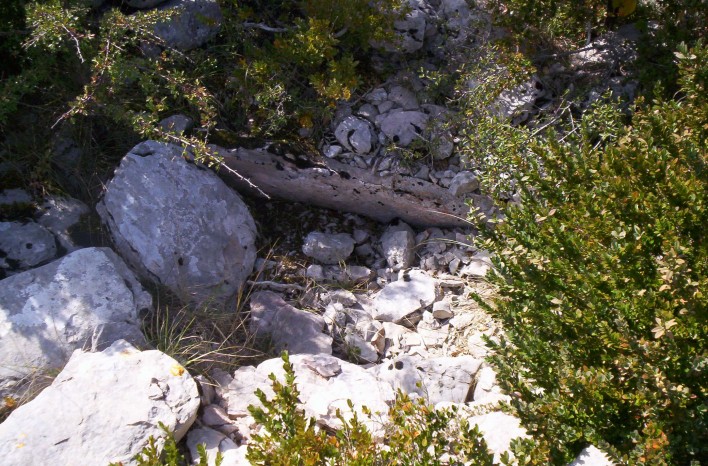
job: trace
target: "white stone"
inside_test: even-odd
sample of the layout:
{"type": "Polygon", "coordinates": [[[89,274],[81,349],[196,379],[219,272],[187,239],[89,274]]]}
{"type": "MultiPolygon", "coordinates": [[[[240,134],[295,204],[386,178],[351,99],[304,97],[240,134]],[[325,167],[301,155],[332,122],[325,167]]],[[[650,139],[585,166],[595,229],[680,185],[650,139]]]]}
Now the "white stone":
{"type": "Polygon", "coordinates": [[[450,302],[448,301],[439,301],[435,303],[434,302],[432,312],[433,316],[437,319],[445,319],[452,318],[455,314],[451,311],[450,302]]]}
{"type": "Polygon", "coordinates": [[[97,208],[100,216],[107,225],[121,256],[146,279],[157,280],[183,299],[198,302],[208,300],[225,301],[232,297],[243,284],[253,268],[257,252],[255,247],[256,227],[247,207],[236,192],[228,187],[215,173],[186,162],[184,148],[174,145],[148,141],[135,146],[123,159],[97,208]]]}
{"type": "Polygon", "coordinates": [[[49,197],[40,208],[42,214],[36,221],[53,233],[60,243],[69,253],[79,248],[70,233],[70,229],[78,223],[82,217],[90,212],[89,207],[82,202],[71,198],[49,197]]]}
{"type": "Polygon", "coordinates": [[[615,463],[609,458],[607,454],[593,445],[584,448],[575,460],[568,465],[570,466],[613,466],[615,463]]]}
{"type": "Polygon", "coordinates": [[[402,86],[393,86],[388,95],[388,99],[393,102],[396,106],[401,108],[405,110],[415,110],[419,108],[419,104],[415,94],[410,90],[402,86]]]}
{"type": "Polygon", "coordinates": [[[369,154],[374,149],[376,142],[376,137],[372,125],[365,119],[353,116],[348,116],[341,121],[335,130],[335,136],[341,145],[357,154],[369,154]]]}
{"type": "Polygon", "coordinates": [[[57,254],[56,241],[51,232],[39,224],[32,222],[25,223],[15,222],[0,222],[0,251],[3,255],[0,259],[0,270],[5,269],[12,271],[30,268],[53,259],[57,254]]]}
{"type": "Polygon", "coordinates": [[[387,381],[396,389],[400,389],[406,393],[424,396],[429,403],[434,404],[444,401],[462,403],[471,398],[470,392],[476,374],[483,361],[470,356],[450,357],[443,357],[424,359],[404,355],[369,369],[377,378],[387,381]]]}
{"type": "Polygon", "coordinates": [[[177,442],[183,437],[196,418],[200,402],[196,384],[187,371],[175,360],[161,352],[154,350],[141,352],[123,340],[119,340],[101,353],[87,353],[77,350],[50,386],[43,391],[33,400],[15,410],[0,426],[0,456],[5,466],[48,465],[106,465],[112,462],[135,465],[134,456],[146,446],[150,435],[160,439],[164,434],[158,423],[162,423],[173,433],[177,442]]]}
{"type": "Polygon", "coordinates": [[[400,111],[385,113],[376,118],[377,123],[381,130],[389,140],[402,147],[407,147],[414,141],[422,138],[430,117],[421,111],[400,111]]]}
{"type": "Polygon", "coordinates": [[[477,425],[487,444],[488,448],[494,455],[494,464],[500,463],[500,458],[503,453],[509,450],[511,440],[518,438],[527,438],[529,437],[525,429],[521,427],[519,419],[515,417],[500,411],[494,411],[490,413],[468,417],[469,426],[477,425]]]}
{"type": "Polygon", "coordinates": [[[409,326],[413,326],[421,319],[422,309],[434,303],[438,298],[437,284],[436,280],[420,270],[412,270],[397,281],[386,285],[380,293],[375,297],[373,305],[373,317],[378,321],[398,323],[409,326]]]}
{"type": "Polygon", "coordinates": [[[159,125],[162,131],[177,135],[182,135],[191,130],[194,125],[194,120],[186,115],[180,114],[175,114],[160,121],[159,125]]]}
{"type": "MultiPolygon", "coordinates": [[[[292,355],[290,360],[294,367],[297,385],[306,415],[314,417],[319,425],[331,429],[337,429],[343,427],[336,417],[336,409],[340,410],[345,419],[350,419],[354,414],[347,404],[347,400],[352,400],[354,407],[354,411],[375,436],[382,435],[382,426],[378,420],[370,420],[362,413],[362,407],[366,406],[374,413],[379,413],[385,417],[389,406],[395,400],[395,394],[390,384],[381,381],[369,372],[361,367],[329,355],[292,355]]],[[[251,366],[239,368],[228,386],[221,389],[228,414],[234,418],[248,415],[247,407],[251,404],[261,405],[252,392],[258,387],[270,398],[273,394],[268,375],[272,373],[280,380],[285,380],[282,360],[277,358],[263,362],[256,368],[251,366]]]]}
{"type": "Polygon", "coordinates": [[[0,281],[0,396],[20,388],[19,384],[36,372],[42,373],[51,369],[61,369],[75,349],[87,348],[102,349],[119,339],[127,339],[139,344],[144,344],[139,317],[140,312],[151,307],[152,299],[125,264],[109,248],[88,248],[76,251],[54,262],[0,281]]]}
{"type": "Polygon", "coordinates": [[[450,183],[449,189],[453,195],[459,197],[475,191],[480,188],[479,181],[473,173],[468,171],[463,171],[455,174],[450,183]]]}
{"type": "Polygon", "coordinates": [[[302,249],[304,254],[324,264],[337,264],[344,261],[350,256],[354,249],[355,243],[351,235],[345,233],[333,234],[329,234],[321,232],[310,232],[305,239],[302,249]]]}
{"type": "Polygon", "coordinates": [[[201,427],[193,429],[188,433],[186,443],[193,460],[200,459],[197,448],[200,444],[204,445],[207,456],[207,466],[215,466],[217,453],[221,453],[222,459],[221,466],[248,466],[250,463],[246,461],[245,454],[248,447],[245,446],[241,448],[232,440],[222,433],[207,427],[201,427]]]}
{"type": "Polygon", "coordinates": [[[381,246],[388,265],[395,271],[408,268],[412,265],[415,257],[415,235],[411,227],[402,222],[388,227],[381,237],[381,246]]]}

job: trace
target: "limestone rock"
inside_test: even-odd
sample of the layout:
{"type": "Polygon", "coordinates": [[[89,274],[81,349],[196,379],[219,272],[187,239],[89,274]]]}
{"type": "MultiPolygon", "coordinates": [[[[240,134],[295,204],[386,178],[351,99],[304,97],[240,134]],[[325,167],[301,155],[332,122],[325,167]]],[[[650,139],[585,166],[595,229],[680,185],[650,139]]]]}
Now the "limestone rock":
{"type": "Polygon", "coordinates": [[[418,100],[414,92],[402,86],[394,86],[388,94],[388,99],[393,102],[396,106],[405,110],[417,110],[419,106],[418,100]]]}
{"type": "Polygon", "coordinates": [[[319,283],[337,283],[341,285],[352,285],[366,283],[373,279],[374,272],[367,268],[362,266],[348,265],[342,267],[338,265],[329,265],[324,266],[313,264],[306,269],[305,276],[319,283]]]}
{"type": "Polygon", "coordinates": [[[0,192],[0,206],[19,204],[32,204],[32,198],[30,194],[25,191],[21,189],[8,189],[0,192]]]}
{"type": "Polygon", "coordinates": [[[258,336],[270,335],[275,348],[279,351],[286,350],[291,354],[306,353],[317,354],[322,353],[331,354],[332,338],[323,333],[325,322],[324,318],[318,315],[300,310],[286,303],[279,294],[269,291],[263,291],[252,294],[250,303],[251,313],[251,331],[258,336]]]}
{"type": "Polygon", "coordinates": [[[476,374],[482,364],[482,360],[467,356],[424,359],[405,355],[369,369],[377,378],[387,381],[396,389],[400,389],[406,393],[424,396],[429,403],[434,404],[445,401],[459,403],[463,403],[471,397],[471,389],[476,374]]]}
{"type": "Polygon", "coordinates": [[[494,109],[498,116],[510,120],[512,124],[517,125],[528,120],[534,114],[536,101],[545,96],[545,90],[543,84],[538,78],[535,77],[530,80],[520,85],[513,89],[502,92],[493,105],[494,109]]]}
{"type": "Polygon", "coordinates": [[[97,208],[99,214],[108,227],[121,256],[145,278],[156,280],[184,299],[199,302],[209,299],[220,301],[226,300],[235,294],[252,270],[256,256],[255,238],[256,230],[254,221],[240,197],[212,172],[189,163],[183,157],[184,149],[176,145],[147,141],[136,146],[123,159],[97,208]]]}
{"type": "Polygon", "coordinates": [[[204,445],[207,455],[207,465],[212,466],[216,465],[216,457],[218,453],[222,453],[222,459],[221,466],[247,466],[250,464],[245,458],[247,446],[239,447],[235,442],[225,435],[213,429],[206,427],[200,427],[189,431],[186,442],[188,448],[193,459],[198,459],[199,456],[197,448],[200,444],[204,445]]]}
{"type": "MultiPolygon", "coordinates": [[[[390,384],[381,381],[364,368],[329,355],[303,355],[291,355],[290,360],[294,367],[297,385],[306,415],[314,417],[319,425],[331,429],[341,428],[341,424],[336,417],[336,409],[340,410],[345,419],[350,419],[353,414],[347,404],[347,400],[352,400],[355,412],[368,428],[378,437],[381,433],[381,424],[377,421],[370,421],[361,411],[362,406],[366,406],[374,413],[382,413],[385,417],[389,406],[395,400],[395,394],[390,384]]],[[[257,367],[240,367],[227,387],[221,387],[223,402],[230,417],[234,418],[245,417],[248,413],[247,408],[249,404],[260,404],[252,392],[259,387],[270,398],[273,394],[268,376],[272,372],[280,381],[285,380],[282,360],[277,358],[263,362],[257,367]]]]}
{"type": "Polygon", "coordinates": [[[353,251],[355,243],[351,235],[343,233],[335,234],[330,234],[319,232],[311,232],[306,236],[303,246],[303,253],[308,256],[324,264],[336,264],[347,259],[353,251]]]}
{"type": "Polygon", "coordinates": [[[459,275],[463,276],[480,277],[484,277],[493,266],[489,253],[485,251],[479,251],[472,257],[470,262],[460,270],[459,275]]]}
{"type": "Polygon", "coordinates": [[[509,450],[511,440],[518,438],[529,438],[526,430],[521,427],[519,419],[509,414],[499,411],[494,411],[489,413],[480,415],[472,416],[468,418],[469,425],[478,427],[484,438],[490,451],[494,454],[494,464],[499,463],[501,454],[509,450]]]}
{"type": "Polygon", "coordinates": [[[377,117],[377,123],[386,137],[398,145],[403,147],[407,147],[415,140],[421,138],[429,120],[429,116],[420,111],[392,111],[377,117]]]}
{"type": "Polygon", "coordinates": [[[340,122],[335,131],[335,136],[340,144],[356,154],[368,154],[372,152],[377,141],[372,125],[364,119],[353,116],[349,116],[340,122]]]}
{"type": "Polygon", "coordinates": [[[357,333],[353,331],[350,331],[345,334],[344,341],[348,354],[350,354],[355,361],[359,361],[363,363],[375,363],[378,359],[378,354],[377,350],[372,343],[368,341],[357,333]]]}
{"type": "Polygon", "coordinates": [[[433,304],[432,314],[435,319],[447,319],[451,318],[455,315],[451,310],[450,302],[446,301],[439,301],[433,304]]]}
{"type": "Polygon", "coordinates": [[[486,399],[502,393],[501,389],[496,382],[496,373],[492,367],[486,366],[478,372],[473,397],[474,402],[484,401],[486,399]]]}
{"type": "Polygon", "coordinates": [[[118,340],[101,353],[87,353],[77,350],[51,385],[30,402],[16,409],[0,426],[0,453],[6,466],[47,465],[71,465],[78,464],[105,465],[111,462],[121,462],[126,465],[136,464],[133,458],[146,444],[150,436],[160,437],[164,434],[157,423],[163,422],[179,442],[196,418],[199,402],[199,396],[196,384],[187,371],[172,358],[156,350],[141,352],[123,340],[118,340]]]}
{"type": "Polygon", "coordinates": [[[214,0],[169,0],[157,7],[162,10],[169,10],[172,15],[168,20],[157,24],[154,28],[155,35],[164,41],[166,45],[184,51],[193,49],[201,46],[216,36],[220,28],[223,17],[218,2],[214,0]]]}
{"type": "Polygon", "coordinates": [[[145,344],[140,328],[139,312],[151,307],[152,299],[121,260],[108,248],[89,248],[76,251],[54,262],[0,281],[0,395],[15,390],[24,379],[38,371],[62,368],[75,349],[86,348],[101,349],[119,339],[128,339],[138,344],[145,344]]]}
{"type": "Polygon", "coordinates": [[[615,463],[609,458],[607,454],[593,445],[584,448],[575,460],[568,465],[570,466],[613,466],[615,463]]]}
{"type": "Polygon", "coordinates": [[[453,178],[448,189],[449,189],[454,196],[459,197],[469,193],[471,193],[479,189],[479,181],[473,173],[468,171],[463,171],[456,174],[453,178]]]}
{"type": "Polygon", "coordinates": [[[414,326],[420,319],[422,315],[422,309],[434,303],[438,298],[436,280],[419,270],[412,270],[408,273],[404,273],[398,281],[386,285],[383,289],[374,299],[373,317],[377,320],[402,324],[408,326],[414,326]]]}
{"type": "Polygon", "coordinates": [[[17,222],[0,222],[0,270],[22,270],[30,268],[52,259],[56,256],[57,251],[55,238],[47,229],[34,222],[23,223],[17,222]]]}
{"type": "Polygon", "coordinates": [[[194,127],[194,120],[186,115],[180,114],[175,114],[160,121],[159,124],[160,128],[164,131],[172,134],[181,135],[186,133],[194,127]]]}
{"type": "Polygon", "coordinates": [[[394,271],[409,268],[412,264],[415,257],[415,234],[411,228],[402,221],[397,224],[389,226],[382,236],[381,241],[382,250],[388,264],[394,271]]]}
{"type": "Polygon", "coordinates": [[[397,34],[397,40],[392,43],[371,43],[375,47],[390,52],[396,52],[411,53],[421,49],[423,47],[427,23],[427,15],[423,9],[427,6],[425,1],[421,0],[407,0],[409,10],[405,17],[394,22],[394,29],[397,34]]]}
{"type": "Polygon", "coordinates": [[[82,216],[89,214],[90,210],[88,206],[80,201],[72,198],[48,197],[40,208],[41,215],[37,220],[38,223],[52,232],[60,243],[69,253],[79,248],[71,234],[71,229],[81,220],[82,216]]]}

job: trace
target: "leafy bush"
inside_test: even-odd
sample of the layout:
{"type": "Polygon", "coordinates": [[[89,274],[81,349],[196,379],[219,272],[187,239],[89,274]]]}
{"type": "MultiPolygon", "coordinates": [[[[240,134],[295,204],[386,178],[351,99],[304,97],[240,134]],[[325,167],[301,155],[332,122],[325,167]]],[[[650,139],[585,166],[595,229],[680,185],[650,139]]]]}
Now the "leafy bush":
{"type": "MultiPolygon", "coordinates": [[[[256,393],[262,406],[250,406],[249,410],[255,419],[264,429],[264,433],[253,436],[248,448],[247,458],[253,464],[275,466],[296,465],[300,466],[325,464],[332,465],[452,465],[491,466],[493,457],[476,427],[471,427],[463,420],[458,419],[454,410],[436,410],[426,404],[422,398],[412,400],[400,392],[395,404],[389,411],[390,424],[386,426],[385,444],[378,444],[356,414],[348,420],[338,411],[337,416],[343,427],[332,436],[317,427],[314,419],[306,417],[301,407],[293,367],[289,360],[287,353],[283,353],[285,376],[284,384],[271,374],[272,385],[275,395],[270,401],[260,389],[256,393]]],[[[349,407],[353,408],[350,400],[349,407]]]]}
{"type": "Polygon", "coordinates": [[[507,208],[505,218],[492,230],[483,230],[479,245],[495,253],[496,272],[490,277],[499,288],[500,296],[489,309],[503,324],[508,337],[493,345],[501,386],[514,395],[513,403],[525,425],[540,443],[549,446],[548,460],[559,464],[569,460],[587,443],[601,445],[627,464],[685,464],[705,458],[708,453],[708,416],[706,373],[708,369],[708,244],[704,230],[708,222],[708,103],[705,98],[708,82],[708,49],[701,45],[689,51],[684,47],[677,54],[682,94],[675,100],[657,99],[633,115],[632,125],[623,129],[614,106],[599,105],[585,116],[580,126],[561,137],[534,138],[514,153],[519,166],[531,167],[521,178],[521,205],[507,208]]]}
{"type": "MultiPolygon", "coordinates": [[[[102,12],[94,11],[87,0],[14,0],[2,6],[0,57],[9,57],[14,65],[0,74],[0,132],[14,135],[1,157],[13,165],[19,177],[36,172],[29,181],[48,184],[53,166],[46,156],[52,149],[32,142],[34,138],[47,142],[51,136],[51,130],[68,122],[80,126],[99,121],[104,128],[131,128],[142,138],[152,138],[191,146],[199,159],[211,162],[207,144],[213,142],[230,145],[252,138],[292,136],[302,129],[312,132],[327,122],[335,100],[351,98],[359,85],[373,78],[368,66],[370,41],[393,37],[393,22],[401,13],[399,1],[385,2],[320,0],[248,2],[220,1],[224,17],[220,35],[202,48],[183,52],[165,45],[153,32],[155,24],[169,19],[169,10],[135,12],[112,5],[102,12]],[[177,112],[194,118],[198,132],[177,136],[161,128],[158,121],[177,112]],[[21,129],[30,126],[42,133],[22,134],[21,129]],[[31,123],[22,120],[30,115],[35,118],[31,123]]],[[[97,145],[91,133],[86,144],[97,145]]]]}
{"type": "MultiPolygon", "coordinates": [[[[148,437],[148,444],[133,458],[138,466],[186,466],[187,460],[180,450],[175,440],[173,435],[161,421],[159,424],[164,433],[164,438],[159,441],[153,436],[148,437]]],[[[204,445],[200,444],[197,448],[199,456],[197,466],[208,466],[208,457],[204,445]]],[[[223,460],[222,454],[218,452],[215,458],[215,465],[220,466],[223,460]]],[[[111,463],[110,466],[122,466],[122,463],[111,463]]]]}

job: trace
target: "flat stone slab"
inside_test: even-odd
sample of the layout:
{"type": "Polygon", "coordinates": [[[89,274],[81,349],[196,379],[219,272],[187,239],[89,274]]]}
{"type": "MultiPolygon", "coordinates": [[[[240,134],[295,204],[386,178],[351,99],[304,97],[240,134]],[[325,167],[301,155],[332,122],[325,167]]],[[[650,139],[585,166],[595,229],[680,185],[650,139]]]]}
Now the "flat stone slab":
{"type": "Polygon", "coordinates": [[[119,257],[108,248],[87,248],[78,250],[45,266],[21,273],[0,281],[0,395],[8,394],[34,373],[63,367],[74,350],[84,348],[103,349],[118,339],[127,339],[144,345],[144,338],[140,330],[139,312],[152,306],[152,299],[119,257]]]}
{"type": "Polygon", "coordinates": [[[396,323],[408,326],[414,326],[421,318],[423,309],[433,304],[438,298],[437,281],[421,270],[411,270],[396,281],[388,284],[383,289],[374,299],[372,316],[377,320],[396,323]]]}
{"type": "Polygon", "coordinates": [[[120,462],[125,465],[134,465],[133,457],[146,445],[150,436],[161,437],[165,435],[158,425],[161,421],[174,435],[177,442],[184,436],[196,417],[200,402],[196,383],[185,369],[172,358],[157,350],[142,352],[120,339],[101,353],[87,353],[77,350],[53,383],[30,402],[16,409],[0,426],[0,456],[5,466],[47,465],[107,465],[112,462],[120,462]]]}

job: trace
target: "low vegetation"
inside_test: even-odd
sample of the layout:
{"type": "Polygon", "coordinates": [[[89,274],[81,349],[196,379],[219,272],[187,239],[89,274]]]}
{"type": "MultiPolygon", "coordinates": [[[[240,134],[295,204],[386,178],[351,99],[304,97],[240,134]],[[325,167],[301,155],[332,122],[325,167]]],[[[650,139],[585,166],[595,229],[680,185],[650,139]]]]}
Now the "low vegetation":
{"type": "MultiPolygon", "coordinates": [[[[509,28],[509,35],[479,51],[456,55],[456,69],[438,72],[439,99],[451,98],[462,118],[450,123],[457,133],[459,154],[477,170],[504,210],[493,229],[482,228],[477,245],[494,253],[495,269],[489,277],[498,289],[498,299],[482,303],[503,325],[507,337],[491,345],[500,384],[512,395],[511,406],[535,440],[515,442],[504,464],[565,464],[588,444],[597,445],[622,464],[694,465],[708,457],[708,247],[705,230],[708,220],[708,49],[705,44],[706,16],[702,0],[638,2],[632,18],[648,40],[639,43],[639,60],[634,64],[643,96],[628,105],[608,94],[586,109],[570,103],[534,128],[510,125],[489,108],[499,93],[524,80],[539,66],[538,52],[560,57],[628,19],[608,12],[605,0],[553,1],[491,0],[496,23],[509,28]]],[[[0,180],[3,187],[27,187],[36,191],[71,190],[57,178],[62,168],[51,153],[58,132],[68,132],[90,156],[81,161],[83,195],[93,195],[128,147],[141,138],[155,138],[192,146],[202,159],[210,162],[207,144],[247,145],[265,138],[298,140],[308,151],[330,121],[336,102],[358,98],[368,86],[383,80],[370,61],[372,41],[393,41],[393,22],[407,11],[398,1],[276,0],[219,0],[225,18],[219,35],[206,46],[188,51],[173,50],[152,34],[154,24],[168,19],[169,13],[138,13],[113,0],[100,12],[83,0],[7,0],[0,3],[0,160],[5,164],[0,180]],[[160,119],[179,112],[194,118],[198,131],[183,135],[170,134],[159,126],[160,119]]],[[[298,408],[298,391],[292,368],[285,356],[286,381],[272,380],[276,397],[251,410],[265,430],[249,447],[249,460],[263,465],[316,464],[443,464],[489,464],[493,461],[480,434],[452,412],[437,411],[402,394],[392,409],[384,444],[377,443],[360,418],[340,418],[344,428],[335,434],[323,432],[298,408]]],[[[214,350],[213,342],[239,333],[239,325],[223,334],[211,326],[202,340],[192,338],[193,312],[180,312],[171,316],[155,314],[145,328],[161,346],[194,367],[219,362],[230,341],[214,350]]],[[[163,455],[153,438],[140,464],[180,464],[179,451],[168,441],[163,455]]],[[[634,2],[612,1],[619,8],[634,2]]]]}

